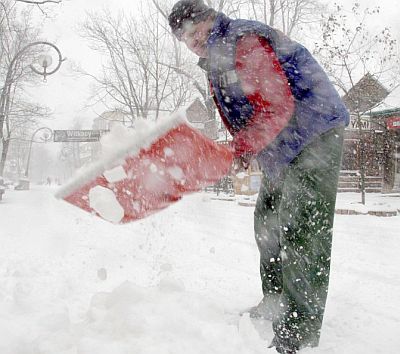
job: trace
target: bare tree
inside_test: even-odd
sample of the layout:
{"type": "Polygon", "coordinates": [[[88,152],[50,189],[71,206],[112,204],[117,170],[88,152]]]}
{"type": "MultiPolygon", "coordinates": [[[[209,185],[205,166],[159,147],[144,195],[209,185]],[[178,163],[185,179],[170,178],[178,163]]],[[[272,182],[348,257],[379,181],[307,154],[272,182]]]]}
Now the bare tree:
{"type": "MultiPolygon", "coordinates": [[[[97,84],[91,101],[101,101],[112,110],[117,109],[124,112],[130,119],[131,125],[137,117],[147,118],[150,110],[155,111],[156,118],[162,110],[173,110],[200,95],[208,110],[210,119],[215,118],[215,108],[211,101],[209,89],[205,75],[196,65],[196,59],[171,35],[167,19],[174,0],[165,1],[151,0],[153,7],[142,9],[143,17],[138,20],[127,14],[114,15],[106,10],[101,13],[89,13],[83,27],[83,36],[88,39],[93,49],[99,52],[107,60],[103,63],[101,74],[81,71],[86,75],[90,76],[97,84]]],[[[267,21],[267,16],[273,8],[269,23],[282,23],[287,33],[291,33],[297,27],[317,17],[316,8],[317,0],[271,0],[267,1],[223,0],[205,0],[208,5],[235,18],[243,15],[250,18],[253,13],[257,19],[267,21]],[[261,9],[264,18],[258,18],[261,9]],[[280,20],[276,19],[280,11],[280,20]]],[[[139,6],[144,6],[142,1],[139,6]]]]}
{"type": "MultiPolygon", "coordinates": [[[[276,25],[287,34],[292,35],[296,30],[315,23],[320,19],[320,13],[324,10],[324,6],[319,0],[205,0],[205,3],[219,12],[223,12],[230,17],[235,18],[243,17],[261,21],[272,26],[276,25]]],[[[215,117],[215,108],[211,101],[209,89],[204,75],[193,65],[186,60],[182,60],[182,53],[185,53],[185,48],[177,42],[176,38],[171,35],[174,50],[173,55],[168,62],[163,63],[170,67],[185,80],[190,82],[195,90],[195,93],[200,94],[208,110],[210,119],[215,117]]],[[[164,25],[167,31],[169,30],[167,18],[175,0],[164,1],[156,0],[151,0],[154,6],[164,18],[164,25]]]]}
{"type": "Polygon", "coordinates": [[[39,106],[28,102],[23,98],[25,94],[25,85],[32,79],[32,73],[29,66],[34,60],[38,52],[40,46],[35,47],[28,45],[37,38],[38,32],[32,25],[29,10],[18,12],[14,6],[14,2],[10,0],[0,0],[0,46],[1,50],[0,59],[0,142],[1,146],[0,169],[0,175],[3,174],[6,161],[10,145],[13,138],[13,132],[18,130],[22,126],[25,128],[32,124],[32,121],[40,117],[47,116],[48,112],[45,108],[39,106]]]}
{"type": "Polygon", "coordinates": [[[400,85],[399,73],[399,63],[396,40],[392,36],[390,30],[384,27],[372,33],[368,29],[368,22],[373,21],[380,8],[368,9],[363,10],[357,2],[351,9],[351,17],[342,6],[336,6],[335,10],[324,18],[322,25],[322,43],[316,46],[315,52],[330,75],[334,83],[344,95],[348,108],[356,118],[359,138],[358,159],[358,167],[360,172],[362,203],[365,204],[366,150],[367,139],[361,125],[365,114],[379,104],[385,96],[400,85]]]}
{"type": "MultiPolygon", "coordinates": [[[[168,15],[173,5],[173,1],[165,2],[161,2],[158,0],[151,0],[156,11],[160,13],[163,19],[161,25],[166,34],[168,32],[169,41],[173,50],[167,60],[160,64],[172,69],[177,75],[177,79],[171,84],[174,85],[173,94],[173,110],[189,102],[196,96],[200,95],[207,109],[209,119],[215,119],[215,107],[212,102],[210,95],[209,87],[207,83],[206,75],[200,70],[196,64],[197,62],[184,46],[179,43],[175,37],[171,34],[168,22],[168,15]]],[[[229,1],[225,0],[214,1],[206,0],[207,4],[221,12],[229,1]]]]}
{"type": "Polygon", "coordinates": [[[325,1],[321,0],[206,0],[206,3],[217,11],[222,11],[230,17],[235,18],[243,17],[257,20],[267,24],[280,30],[290,36],[307,29],[311,25],[318,23],[321,15],[326,9],[325,1]]]}
{"type": "Polygon", "coordinates": [[[154,112],[157,119],[161,111],[174,109],[176,104],[184,101],[188,91],[184,81],[180,79],[172,68],[163,64],[171,57],[171,38],[165,26],[160,20],[162,15],[153,9],[153,13],[147,13],[139,20],[128,14],[121,13],[114,15],[108,10],[98,13],[88,13],[86,21],[82,25],[83,35],[89,42],[92,48],[98,52],[104,59],[101,74],[84,72],[85,74],[91,76],[97,85],[94,97],[113,109],[117,108],[129,116],[132,123],[138,117],[146,119],[150,111],[154,112]]]}
{"type": "Polygon", "coordinates": [[[41,13],[47,17],[49,16],[48,5],[60,4],[64,1],[62,0],[14,0],[16,4],[17,3],[23,3],[28,5],[32,5],[39,9],[41,13]]]}

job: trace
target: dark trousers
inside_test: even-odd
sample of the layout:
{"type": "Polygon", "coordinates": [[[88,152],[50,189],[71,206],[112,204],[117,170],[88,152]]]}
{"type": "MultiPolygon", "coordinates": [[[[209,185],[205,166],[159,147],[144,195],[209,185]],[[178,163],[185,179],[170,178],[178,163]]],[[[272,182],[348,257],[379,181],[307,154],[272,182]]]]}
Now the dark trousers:
{"type": "Polygon", "coordinates": [[[279,180],[273,184],[264,175],[254,214],[255,235],[260,254],[260,272],[264,297],[276,305],[276,315],[273,322],[276,343],[282,347],[298,349],[302,347],[318,345],[328,290],[334,213],[343,142],[343,128],[337,128],[329,131],[316,139],[302,151],[300,155],[284,170],[279,180]]]}

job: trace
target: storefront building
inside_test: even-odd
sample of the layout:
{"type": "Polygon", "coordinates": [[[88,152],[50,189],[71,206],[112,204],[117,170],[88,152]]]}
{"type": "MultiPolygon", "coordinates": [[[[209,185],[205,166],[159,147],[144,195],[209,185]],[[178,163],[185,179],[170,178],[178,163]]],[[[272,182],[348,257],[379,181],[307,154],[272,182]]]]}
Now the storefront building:
{"type": "MultiPolygon", "coordinates": [[[[360,156],[363,148],[364,155],[363,157],[365,174],[366,192],[381,192],[385,193],[400,192],[400,108],[397,109],[378,111],[362,116],[360,120],[355,116],[351,116],[351,121],[345,132],[342,163],[338,192],[360,192],[360,156]]],[[[251,166],[246,172],[233,177],[233,182],[235,193],[240,194],[250,195],[258,193],[258,189],[261,182],[261,172],[255,160],[253,160],[251,166]]]]}
{"type": "MultiPolygon", "coordinates": [[[[355,180],[359,176],[360,164],[360,154],[365,153],[363,158],[365,173],[367,180],[367,191],[381,192],[391,192],[400,191],[400,108],[398,109],[386,110],[373,112],[358,119],[354,116],[351,117],[350,125],[346,128],[343,154],[341,179],[342,185],[347,176],[354,176],[355,180]]],[[[347,190],[342,187],[341,191],[347,190]]]]}

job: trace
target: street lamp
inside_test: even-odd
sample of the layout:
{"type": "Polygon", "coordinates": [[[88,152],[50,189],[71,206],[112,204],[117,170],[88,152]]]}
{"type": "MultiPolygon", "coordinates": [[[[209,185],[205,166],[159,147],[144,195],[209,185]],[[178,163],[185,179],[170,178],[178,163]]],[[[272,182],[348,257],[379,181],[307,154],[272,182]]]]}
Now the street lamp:
{"type": "Polygon", "coordinates": [[[31,137],[30,142],[28,154],[27,163],[25,171],[25,178],[28,179],[30,163],[32,147],[33,143],[45,143],[51,140],[53,133],[51,129],[47,127],[41,127],[34,131],[31,137]],[[43,132],[41,138],[40,136],[40,141],[34,141],[35,136],[40,132],[43,132]]]}
{"type": "Polygon", "coordinates": [[[46,54],[47,55],[43,54],[39,56],[37,61],[39,65],[43,68],[43,71],[38,70],[33,66],[35,65],[30,65],[31,70],[37,74],[43,76],[45,81],[46,81],[47,76],[54,74],[60,67],[63,61],[65,61],[65,57],[63,60],[60,50],[53,44],[48,42],[35,42],[30,45],[44,45],[48,46],[54,50],[56,51],[58,61],[56,67],[50,71],[46,71],[52,64],[53,60],[51,56],[46,54]]]}
{"type": "Polygon", "coordinates": [[[50,67],[52,63],[52,59],[50,55],[40,55],[37,61],[39,65],[44,69],[39,71],[32,63],[30,66],[31,70],[35,73],[44,77],[46,81],[46,77],[53,74],[58,71],[63,61],[65,61],[65,57],[63,60],[60,50],[55,45],[49,42],[43,41],[37,41],[29,44],[24,47],[15,54],[8,67],[5,83],[3,90],[3,92],[8,92],[7,88],[13,83],[12,77],[13,73],[14,65],[21,56],[29,49],[35,46],[48,46],[56,52],[58,61],[57,65],[51,71],[47,71],[48,67],[50,67]]]}
{"type": "Polygon", "coordinates": [[[15,186],[15,190],[28,190],[30,186],[30,183],[28,178],[29,174],[29,170],[31,157],[32,147],[34,142],[37,143],[45,143],[51,140],[53,133],[51,129],[46,127],[42,127],[35,130],[32,135],[30,141],[27,162],[24,176],[26,177],[24,178],[19,180],[19,182],[17,186],[15,186]],[[40,132],[42,132],[42,134],[39,139],[40,140],[35,141],[35,136],[40,132]]]}
{"type": "MultiPolygon", "coordinates": [[[[32,71],[37,74],[43,76],[45,82],[47,77],[48,76],[54,74],[60,67],[65,58],[63,60],[60,50],[52,43],[44,41],[36,41],[25,46],[15,54],[10,63],[6,72],[4,86],[0,88],[0,141],[6,138],[3,132],[3,128],[7,123],[8,117],[12,103],[12,87],[14,80],[15,68],[19,59],[30,49],[35,46],[41,46],[42,49],[46,47],[53,52],[55,52],[55,56],[57,59],[56,65],[52,67],[53,61],[52,57],[46,53],[39,56],[35,62],[29,66],[32,71]]],[[[3,172],[5,160],[4,156],[0,162],[0,176],[3,172]]]]}

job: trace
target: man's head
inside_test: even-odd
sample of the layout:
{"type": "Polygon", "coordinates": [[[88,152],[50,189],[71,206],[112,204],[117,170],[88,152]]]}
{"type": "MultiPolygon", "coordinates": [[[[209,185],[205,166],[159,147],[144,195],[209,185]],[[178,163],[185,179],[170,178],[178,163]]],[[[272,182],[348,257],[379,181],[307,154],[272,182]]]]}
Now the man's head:
{"type": "Polygon", "coordinates": [[[213,25],[216,11],[204,4],[203,0],[179,0],[173,7],[169,16],[169,24],[173,33],[179,40],[184,42],[191,51],[201,57],[207,57],[206,43],[213,25]]]}

